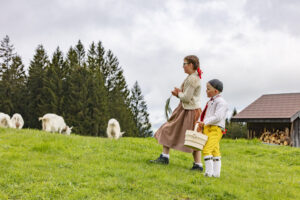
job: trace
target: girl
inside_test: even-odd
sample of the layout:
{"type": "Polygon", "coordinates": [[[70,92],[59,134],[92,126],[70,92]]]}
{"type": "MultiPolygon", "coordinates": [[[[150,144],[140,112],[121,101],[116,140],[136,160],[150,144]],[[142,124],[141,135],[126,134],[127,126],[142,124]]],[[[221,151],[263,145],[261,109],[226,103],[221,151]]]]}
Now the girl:
{"type": "Polygon", "coordinates": [[[155,160],[151,160],[150,162],[154,163],[169,164],[169,152],[170,148],[193,154],[194,160],[192,170],[198,170],[203,171],[203,166],[201,162],[201,151],[195,151],[192,149],[184,146],[185,134],[186,130],[193,130],[196,123],[201,114],[200,103],[201,81],[201,71],[199,65],[199,60],[197,56],[191,55],[185,57],[183,64],[184,72],[188,74],[187,78],[184,81],[180,89],[175,87],[173,91],[172,90],[172,95],[179,98],[180,102],[178,106],[174,111],[168,122],[164,123],[157,131],[154,136],[163,147],[163,151],[161,155],[155,160]]]}

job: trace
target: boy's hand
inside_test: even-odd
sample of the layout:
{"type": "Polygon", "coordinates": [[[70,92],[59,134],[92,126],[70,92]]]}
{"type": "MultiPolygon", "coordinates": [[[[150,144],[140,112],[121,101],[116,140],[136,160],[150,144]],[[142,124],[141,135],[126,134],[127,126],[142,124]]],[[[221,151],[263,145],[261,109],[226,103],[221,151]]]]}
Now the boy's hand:
{"type": "Polygon", "coordinates": [[[204,122],[200,121],[201,122],[197,122],[198,124],[197,132],[202,132],[204,126],[204,122]]]}

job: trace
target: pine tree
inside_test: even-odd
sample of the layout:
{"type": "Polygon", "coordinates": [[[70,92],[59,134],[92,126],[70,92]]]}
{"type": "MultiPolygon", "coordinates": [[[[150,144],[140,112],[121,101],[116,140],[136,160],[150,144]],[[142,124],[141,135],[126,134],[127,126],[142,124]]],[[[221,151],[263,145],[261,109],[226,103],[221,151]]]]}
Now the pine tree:
{"type": "Polygon", "coordinates": [[[130,101],[129,97],[130,91],[129,91],[123,74],[123,70],[119,67],[119,63],[117,58],[113,54],[110,50],[107,52],[105,63],[102,67],[102,71],[104,76],[105,81],[105,85],[108,92],[109,104],[109,113],[110,118],[114,118],[118,120],[120,124],[121,129],[125,131],[125,136],[133,136],[137,132],[137,128],[134,122],[133,114],[130,108],[130,101]]]}
{"type": "Polygon", "coordinates": [[[87,105],[89,110],[88,114],[91,121],[91,128],[90,132],[95,136],[105,136],[105,132],[107,124],[108,116],[108,103],[107,92],[105,88],[104,83],[103,75],[101,71],[101,66],[104,60],[103,56],[104,48],[101,48],[101,43],[98,44],[97,48],[94,43],[92,43],[89,50],[88,55],[88,66],[89,70],[88,87],[88,96],[87,105]]]}
{"type": "Polygon", "coordinates": [[[12,112],[13,106],[11,99],[11,93],[12,88],[8,81],[9,81],[10,77],[10,74],[9,70],[14,54],[14,48],[12,44],[10,44],[10,40],[8,36],[6,34],[6,37],[1,41],[0,52],[0,108],[1,112],[4,112],[9,114],[12,112]],[[3,79],[3,75],[5,76],[4,81],[3,79]]]}
{"type": "Polygon", "coordinates": [[[16,56],[16,53],[14,53],[14,47],[10,42],[9,36],[6,35],[4,39],[1,41],[0,50],[0,81],[2,78],[2,74],[9,69],[9,67],[12,63],[13,57],[16,56]]]}
{"type": "Polygon", "coordinates": [[[66,61],[69,75],[66,76],[66,88],[65,107],[67,111],[65,117],[66,121],[70,126],[74,126],[74,132],[81,134],[88,135],[92,135],[89,129],[91,125],[91,121],[89,120],[88,113],[88,108],[87,104],[88,96],[88,82],[89,74],[88,69],[85,62],[85,51],[83,46],[80,40],[73,50],[72,46],[68,53],[67,59],[66,61]]]}
{"type": "Polygon", "coordinates": [[[73,72],[78,65],[78,61],[77,54],[73,47],[70,47],[70,48],[67,53],[67,56],[65,62],[65,66],[63,72],[65,78],[63,80],[63,84],[64,96],[63,105],[64,109],[63,114],[65,120],[67,124],[72,124],[70,125],[75,127],[73,129],[73,131],[79,134],[77,131],[75,126],[74,126],[74,122],[76,118],[72,112],[72,109],[70,108],[71,94],[71,76],[73,73],[73,72]]]}
{"type": "Polygon", "coordinates": [[[235,107],[232,114],[232,115],[230,119],[230,123],[232,123],[231,120],[231,118],[235,116],[237,113],[237,111],[235,107]]]}
{"type": "Polygon", "coordinates": [[[83,66],[85,62],[85,50],[83,45],[81,41],[79,40],[75,48],[75,53],[76,51],[79,66],[83,66]]]}
{"type": "Polygon", "coordinates": [[[67,57],[65,63],[65,67],[63,71],[65,77],[68,78],[73,70],[74,70],[74,67],[79,65],[79,64],[76,51],[75,52],[74,48],[70,47],[69,52],[68,50],[67,57]]]}
{"type": "Polygon", "coordinates": [[[105,63],[105,51],[104,47],[103,47],[101,42],[100,41],[97,43],[96,50],[96,55],[97,53],[96,60],[97,64],[100,70],[103,75],[103,81],[105,76],[106,75],[104,75],[102,70],[104,69],[105,63]]]}
{"type": "Polygon", "coordinates": [[[105,85],[106,89],[107,87],[108,92],[111,92],[115,86],[116,78],[116,74],[118,70],[118,67],[119,63],[117,58],[115,57],[114,56],[110,49],[106,55],[104,63],[101,67],[101,71],[104,77],[105,85]]]}
{"type": "Polygon", "coordinates": [[[11,114],[15,113],[19,113],[24,117],[22,118],[26,119],[27,107],[27,100],[26,102],[27,94],[27,90],[26,86],[27,78],[22,61],[20,55],[19,57],[18,55],[13,57],[12,64],[10,68],[8,71],[10,75],[10,77],[6,82],[5,79],[5,75],[4,73],[3,79],[5,82],[9,84],[12,89],[11,95],[11,99],[13,106],[11,114]]]}
{"type": "Polygon", "coordinates": [[[133,111],[134,121],[135,123],[138,131],[133,135],[140,137],[147,137],[152,136],[153,132],[151,130],[151,125],[149,121],[149,115],[147,111],[147,106],[141,91],[140,86],[139,86],[137,81],[136,81],[131,91],[131,95],[130,102],[132,113],[133,111]]]}
{"type": "Polygon", "coordinates": [[[101,113],[100,116],[101,122],[99,125],[99,131],[101,136],[106,136],[106,130],[108,121],[110,116],[109,115],[109,102],[108,91],[106,87],[105,86],[105,77],[102,71],[103,67],[105,64],[105,50],[100,41],[99,41],[96,47],[96,61],[98,77],[97,76],[97,81],[101,89],[99,89],[101,95],[100,106],[99,104],[101,113]]]}
{"type": "Polygon", "coordinates": [[[41,102],[39,105],[40,110],[41,110],[45,113],[55,113],[59,115],[63,115],[63,99],[64,101],[63,82],[64,76],[63,69],[65,64],[64,62],[63,55],[59,48],[59,46],[54,53],[52,59],[51,63],[46,67],[45,74],[43,81],[43,85],[41,97],[41,102]]]}
{"type": "Polygon", "coordinates": [[[0,85],[0,108],[1,112],[4,112],[10,115],[17,112],[23,115],[25,112],[26,105],[25,101],[26,91],[25,85],[26,81],[26,75],[24,70],[24,66],[22,62],[21,57],[14,52],[14,48],[10,41],[8,36],[6,36],[1,43],[0,53],[2,70],[1,74],[0,85]]]}
{"type": "Polygon", "coordinates": [[[232,116],[233,118],[237,113],[237,112],[236,108],[234,108],[232,116]]]}
{"type": "MultiPolygon", "coordinates": [[[[73,47],[70,47],[70,48],[68,51],[66,59],[64,63],[64,66],[62,71],[63,75],[63,82],[64,98],[63,102],[64,112],[67,113],[69,112],[69,100],[71,91],[70,90],[70,83],[71,75],[72,73],[79,64],[78,61],[77,54],[73,47]]],[[[68,121],[68,116],[66,116],[67,118],[68,121]]]]}
{"type": "Polygon", "coordinates": [[[36,50],[36,52],[33,59],[30,64],[29,69],[28,86],[28,95],[29,107],[28,111],[29,117],[28,123],[29,127],[36,128],[40,128],[42,124],[38,121],[38,117],[44,116],[45,112],[45,111],[41,110],[40,106],[42,103],[41,101],[43,85],[43,81],[45,78],[45,71],[49,63],[48,57],[43,46],[39,45],[36,50]]]}
{"type": "Polygon", "coordinates": [[[68,81],[69,95],[66,100],[67,100],[67,103],[68,111],[66,115],[66,118],[69,125],[74,127],[74,132],[84,135],[91,135],[91,133],[87,130],[90,126],[90,122],[87,117],[88,113],[87,101],[88,97],[88,87],[87,83],[88,75],[88,71],[86,67],[74,66],[74,68],[72,71],[68,81]]]}

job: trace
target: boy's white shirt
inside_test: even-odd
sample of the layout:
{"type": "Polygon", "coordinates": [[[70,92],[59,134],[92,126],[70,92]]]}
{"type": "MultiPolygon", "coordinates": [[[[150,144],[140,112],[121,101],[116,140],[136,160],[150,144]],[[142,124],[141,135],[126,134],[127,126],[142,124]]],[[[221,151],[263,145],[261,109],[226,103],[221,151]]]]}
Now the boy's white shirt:
{"type": "Polygon", "coordinates": [[[208,102],[208,105],[203,122],[204,122],[205,125],[214,125],[218,126],[222,128],[225,128],[225,122],[228,110],[228,105],[226,101],[224,100],[220,94],[219,94],[215,96],[208,102]]]}

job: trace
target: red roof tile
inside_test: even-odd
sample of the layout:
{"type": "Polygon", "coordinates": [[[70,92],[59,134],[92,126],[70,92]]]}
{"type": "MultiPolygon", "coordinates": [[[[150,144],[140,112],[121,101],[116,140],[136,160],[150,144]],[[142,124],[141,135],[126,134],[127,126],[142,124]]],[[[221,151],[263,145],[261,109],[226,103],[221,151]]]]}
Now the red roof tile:
{"type": "Polygon", "coordinates": [[[300,93],[288,93],[286,94],[273,94],[263,95],[239,113],[232,118],[237,119],[252,118],[254,119],[277,118],[290,118],[298,112],[300,111],[300,93]]]}

